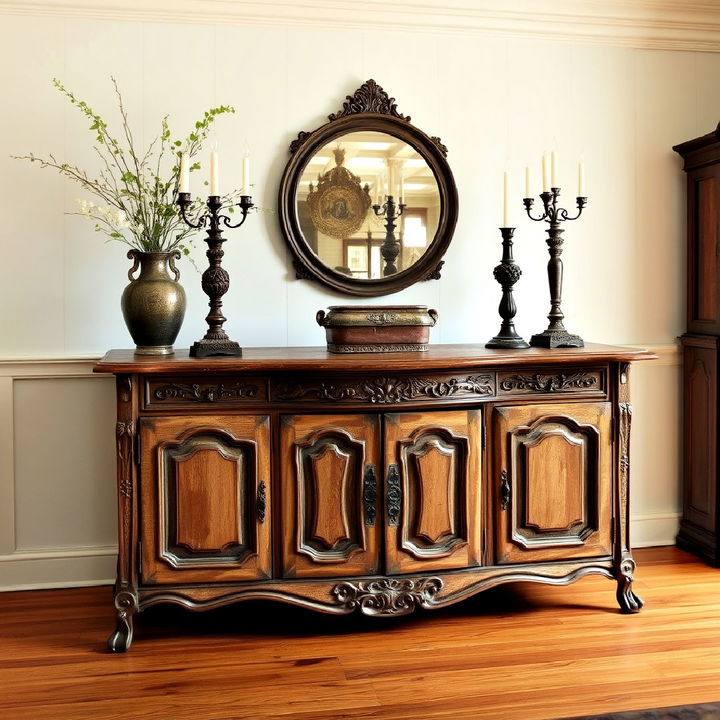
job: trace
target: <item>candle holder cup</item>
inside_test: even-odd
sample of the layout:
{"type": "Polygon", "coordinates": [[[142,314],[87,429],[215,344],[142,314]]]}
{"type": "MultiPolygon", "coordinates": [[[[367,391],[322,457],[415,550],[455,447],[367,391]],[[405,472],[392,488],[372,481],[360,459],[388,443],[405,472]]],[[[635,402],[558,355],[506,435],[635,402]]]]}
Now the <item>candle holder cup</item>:
{"type": "Polygon", "coordinates": [[[230,217],[220,213],[222,202],[220,196],[212,195],[207,198],[206,204],[208,211],[200,214],[196,219],[192,220],[187,217],[187,212],[192,202],[190,192],[179,192],[177,201],[183,221],[191,227],[199,229],[207,226],[205,242],[209,245],[206,254],[208,261],[208,267],[202,275],[202,288],[209,298],[210,311],[206,318],[208,329],[204,337],[194,343],[190,350],[190,357],[229,356],[242,356],[242,350],[238,343],[230,339],[222,327],[227,318],[222,313],[222,298],[229,289],[230,282],[228,273],[222,266],[223,251],[222,244],[226,241],[222,234],[221,225],[231,229],[240,227],[244,223],[249,211],[253,206],[252,197],[243,194],[235,206],[240,208],[241,214],[238,222],[233,223],[230,217]]]}
{"type": "Polygon", "coordinates": [[[547,242],[550,259],[547,266],[551,305],[550,313],[548,315],[549,325],[543,332],[532,336],[530,340],[530,346],[549,348],[566,347],[583,347],[584,343],[582,337],[567,332],[563,323],[564,316],[561,307],[563,263],[560,257],[564,240],[562,236],[564,229],[560,226],[562,222],[575,220],[579,218],[587,204],[587,197],[579,195],[576,199],[578,209],[577,214],[571,217],[566,209],[558,207],[558,199],[560,195],[560,188],[554,187],[549,191],[544,191],[540,195],[544,210],[542,215],[535,217],[532,213],[534,198],[527,197],[522,200],[528,216],[533,221],[544,221],[549,224],[546,230],[548,234],[547,242]]]}
{"type": "Polygon", "coordinates": [[[526,349],[531,346],[516,332],[513,320],[516,313],[516,306],[512,290],[522,274],[520,267],[514,262],[512,247],[515,228],[509,227],[501,227],[503,255],[500,264],[494,268],[493,275],[502,288],[502,296],[498,310],[502,320],[499,333],[486,344],[485,348],[512,349],[526,349]]]}

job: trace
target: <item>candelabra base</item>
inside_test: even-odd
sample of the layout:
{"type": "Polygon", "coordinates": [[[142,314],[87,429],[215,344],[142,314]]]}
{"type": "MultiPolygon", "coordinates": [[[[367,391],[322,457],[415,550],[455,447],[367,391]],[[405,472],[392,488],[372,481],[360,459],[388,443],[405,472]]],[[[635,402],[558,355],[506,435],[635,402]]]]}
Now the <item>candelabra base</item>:
{"type": "Polygon", "coordinates": [[[242,350],[238,343],[230,340],[212,340],[202,339],[195,342],[191,347],[189,353],[190,357],[202,358],[214,356],[227,356],[242,357],[242,350]]]}
{"type": "Polygon", "coordinates": [[[584,347],[584,341],[580,336],[571,334],[563,329],[547,329],[543,332],[532,336],[530,340],[530,345],[534,347],[540,347],[549,349],[567,347],[584,347]]]}
{"type": "Polygon", "coordinates": [[[491,349],[526,349],[530,347],[530,345],[512,329],[510,332],[504,332],[501,328],[501,332],[484,345],[485,347],[491,349]]]}

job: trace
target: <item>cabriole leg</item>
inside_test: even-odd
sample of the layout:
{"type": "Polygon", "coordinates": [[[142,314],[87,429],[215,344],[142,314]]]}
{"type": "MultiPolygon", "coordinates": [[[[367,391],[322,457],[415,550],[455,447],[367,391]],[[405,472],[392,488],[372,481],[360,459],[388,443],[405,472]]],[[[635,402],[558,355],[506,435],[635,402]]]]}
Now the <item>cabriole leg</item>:
{"type": "Polygon", "coordinates": [[[617,578],[617,590],[616,597],[622,613],[637,613],[643,606],[643,602],[640,597],[635,594],[632,589],[633,579],[633,575],[635,568],[635,561],[631,558],[626,558],[620,565],[617,578]]]}
{"type": "Polygon", "coordinates": [[[131,646],[133,635],[133,618],[138,609],[137,599],[135,595],[130,592],[124,591],[117,594],[115,598],[116,618],[116,629],[108,639],[108,647],[111,652],[115,653],[126,652],[131,646]]]}

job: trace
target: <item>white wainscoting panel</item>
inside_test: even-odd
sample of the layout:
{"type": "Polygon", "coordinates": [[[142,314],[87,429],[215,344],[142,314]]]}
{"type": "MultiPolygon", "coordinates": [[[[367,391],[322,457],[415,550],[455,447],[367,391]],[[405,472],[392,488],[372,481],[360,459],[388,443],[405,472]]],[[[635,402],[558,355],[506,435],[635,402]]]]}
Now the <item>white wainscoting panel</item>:
{"type": "MultiPolygon", "coordinates": [[[[63,587],[111,583],[114,579],[116,555],[115,464],[114,430],[115,412],[113,379],[92,374],[93,358],[0,361],[0,590],[63,587]]],[[[653,347],[659,359],[634,365],[631,379],[634,410],[632,433],[631,538],[634,547],[673,544],[680,515],[680,352],[675,344],[653,347]]]]}

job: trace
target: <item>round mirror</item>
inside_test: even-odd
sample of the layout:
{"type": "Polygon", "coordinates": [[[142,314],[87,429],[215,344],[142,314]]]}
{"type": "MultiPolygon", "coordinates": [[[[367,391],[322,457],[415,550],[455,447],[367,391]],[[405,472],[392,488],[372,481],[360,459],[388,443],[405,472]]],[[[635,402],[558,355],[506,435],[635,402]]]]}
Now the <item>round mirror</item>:
{"type": "Polygon", "coordinates": [[[424,255],[436,234],[440,210],[440,195],[436,179],[427,163],[411,145],[389,134],[369,131],[358,131],[345,134],[323,146],[307,162],[300,177],[295,198],[295,209],[302,234],[311,250],[325,267],[358,280],[378,280],[410,268],[424,255]],[[386,258],[381,251],[386,244],[388,217],[388,195],[394,199],[394,228],[396,256],[386,250],[386,258]]]}
{"type": "Polygon", "coordinates": [[[340,113],[330,116],[330,122],[312,133],[301,133],[291,147],[292,156],[282,180],[279,199],[281,227],[293,253],[297,277],[318,280],[333,288],[350,294],[372,296],[395,292],[417,281],[439,277],[441,259],[451,238],[457,215],[457,194],[445,155],[447,151],[438,138],[428,137],[397,112],[394,103],[373,81],[369,81],[349,99],[340,113]]]}

